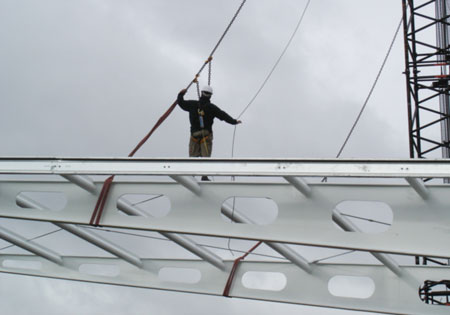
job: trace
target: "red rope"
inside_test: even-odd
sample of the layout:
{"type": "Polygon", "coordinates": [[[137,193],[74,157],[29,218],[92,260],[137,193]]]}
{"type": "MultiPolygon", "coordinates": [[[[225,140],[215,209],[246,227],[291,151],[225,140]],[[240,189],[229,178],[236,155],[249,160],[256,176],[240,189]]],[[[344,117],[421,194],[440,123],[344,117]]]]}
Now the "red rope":
{"type": "Polygon", "coordinates": [[[150,137],[153,133],[164,121],[171,113],[173,111],[177,104],[177,101],[175,101],[169,108],[159,119],[152,129],[150,131],[138,144],[128,156],[129,157],[133,157],[134,155],[141,147],[150,137]]]}
{"type": "MultiPolygon", "coordinates": [[[[89,224],[92,225],[98,226],[106,203],[109,191],[111,187],[112,182],[114,178],[114,174],[106,179],[104,183],[100,194],[90,220],[89,224]]],[[[177,105],[177,101],[175,101],[163,115],[159,119],[154,126],[150,131],[138,144],[131,152],[127,157],[132,157],[142,146],[150,137],[154,132],[164,121],[167,118],[177,105]]]]}
{"type": "Polygon", "coordinates": [[[262,242],[263,241],[260,241],[242,256],[238,258],[234,261],[232,269],[229,276],[223,292],[223,296],[228,297],[229,297],[229,294],[231,287],[239,262],[244,259],[259,246],[262,242]]]}

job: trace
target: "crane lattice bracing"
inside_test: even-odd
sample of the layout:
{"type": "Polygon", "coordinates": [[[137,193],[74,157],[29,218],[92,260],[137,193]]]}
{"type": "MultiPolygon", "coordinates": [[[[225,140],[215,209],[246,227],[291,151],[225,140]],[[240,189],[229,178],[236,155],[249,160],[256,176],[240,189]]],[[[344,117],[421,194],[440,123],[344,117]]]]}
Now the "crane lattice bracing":
{"type": "Polygon", "coordinates": [[[411,158],[438,157],[437,152],[441,151],[442,157],[450,158],[450,119],[449,96],[449,68],[450,62],[449,39],[449,26],[450,0],[403,0],[406,67],[408,113],[409,121],[410,153],[411,158]]]}
{"type": "Polygon", "coordinates": [[[0,253],[0,272],[108,284],[291,303],[395,314],[448,314],[450,266],[414,266],[414,256],[426,256],[437,261],[450,260],[450,244],[448,240],[450,221],[450,185],[425,184],[420,178],[450,178],[450,161],[446,159],[375,160],[221,159],[104,159],[0,158],[0,239],[28,253],[0,253]],[[65,233],[69,244],[76,239],[85,241],[107,253],[107,257],[86,252],[75,255],[64,253],[49,244],[28,238],[5,224],[9,219],[27,220],[28,224],[49,223],[65,233]],[[250,256],[242,261],[228,258],[201,241],[210,238],[216,240],[225,239],[262,244],[272,255],[250,256]],[[340,249],[373,256],[371,264],[353,261],[328,263],[308,257],[307,249],[340,249]],[[351,218],[361,218],[360,212],[349,214],[349,201],[360,210],[369,207],[372,214],[383,215],[387,207],[393,219],[382,232],[367,232],[351,218]],[[89,225],[104,176],[116,175],[98,227],[89,225]],[[141,207],[140,202],[131,202],[129,198],[138,194],[147,196],[145,202],[163,196],[168,200],[168,211],[161,215],[158,203],[157,214],[141,207]],[[261,202],[248,212],[243,203],[233,203],[232,198],[252,198],[271,201],[275,207],[274,216],[267,215],[261,202]],[[190,257],[173,258],[154,254],[166,246],[180,246],[190,257]],[[60,194],[66,200],[61,207],[39,201],[39,194],[60,194]],[[160,238],[158,245],[135,246],[155,234],[160,238]],[[194,176],[214,176],[214,182],[198,182],[194,176]],[[400,263],[396,254],[411,260],[410,264],[400,263]],[[106,232],[115,232],[113,239],[107,237],[106,232]],[[320,182],[323,176],[330,178],[328,183],[320,182]],[[123,239],[124,235],[132,235],[133,241],[123,239]],[[444,305],[425,304],[431,301],[444,305]],[[256,275],[257,281],[248,279],[256,275]],[[229,176],[237,177],[233,182],[229,176]]]}

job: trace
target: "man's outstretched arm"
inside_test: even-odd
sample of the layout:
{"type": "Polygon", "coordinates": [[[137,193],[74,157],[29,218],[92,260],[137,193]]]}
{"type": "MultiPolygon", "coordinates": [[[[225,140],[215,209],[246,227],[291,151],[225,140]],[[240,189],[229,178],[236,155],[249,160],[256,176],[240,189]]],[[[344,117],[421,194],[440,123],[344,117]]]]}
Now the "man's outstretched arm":
{"type": "Polygon", "coordinates": [[[188,111],[190,106],[189,101],[185,101],[184,99],[184,95],[185,95],[187,91],[188,90],[184,89],[180,91],[177,97],[177,102],[178,104],[183,110],[188,111]]]}
{"type": "Polygon", "coordinates": [[[215,117],[219,118],[221,120],[225,121],[230,124],[234,125],[241,124],[242,122],[241,120],[237,120],[231,117],[230,115],[223,111],[221,109],[214,105],[211,106],[214,106],[215,112],[215,117]]]}

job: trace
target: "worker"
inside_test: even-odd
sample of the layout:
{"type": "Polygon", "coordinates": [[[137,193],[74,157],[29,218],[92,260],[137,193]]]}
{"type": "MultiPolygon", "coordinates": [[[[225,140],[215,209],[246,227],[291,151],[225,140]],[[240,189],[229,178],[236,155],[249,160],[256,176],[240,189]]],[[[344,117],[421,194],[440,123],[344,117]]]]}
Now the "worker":
{"type": "MultiPolygon", "coordinates": [[[[189,157],[211,157],[213,134],[212,128],[213,122],[216,117],[221,120],[223,120],[230,124],[235,125],[242,123],[240,120],[233,119],[232,117],[215,105],[210,102],[213,91],[212,87],[207,85],[201,89],[201,95],[199,100],[184,100],[184,96],[187,92],[186,88],[180,91],[177,98],[178,104],[182,109],[189,112],[190,128],[189,157]]],[[[202,176],[202,181],[209,180],[207,176],[202,176]]]]}

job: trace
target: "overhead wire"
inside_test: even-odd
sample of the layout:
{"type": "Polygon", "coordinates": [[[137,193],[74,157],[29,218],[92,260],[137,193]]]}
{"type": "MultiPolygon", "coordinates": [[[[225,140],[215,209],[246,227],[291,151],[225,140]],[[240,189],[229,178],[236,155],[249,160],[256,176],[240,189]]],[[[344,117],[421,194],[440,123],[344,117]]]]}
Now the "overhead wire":
{"type": "MultiPolygon", "coordinates": [[[[389,47],[381,66],[365,100],[353,124],[337,154],[336,159],[340,157],[349,140],[353,133],[360,119],[366,108],[377,85],[391,52],[397,38],[400,29],[403,24],[403,17],[402,17],[397,27],[392,40],[389,47]]],[[[321,182],[326,182],[328,177],[324,177],[321,182]]]]}
{"type": "Polygon", "coordinates": [[[347,135],[343,144],[339,150],[336,158],[340,157],[353,132],[368,104],[380,78],[389,57],[398,35],[400,29],[403,24],[403,17],[402,17],[397,27],[393,38],[391,42],[387,52],[380,68],[368,94],[359,113],[348,134],[347,135]]]}
{"type": "MultiPolygon", "coordinates": [[[[237,119],[239,120],[243,115],[250,107],[259,95],[264,88],[271,77],[277,68],[290,46],[298,31],[303,21],[312,0],[308,0],[292,33],[283,49],[281,53],[273,65],[271,69],[254,95],[245,107],[238,116],[237,119]]],[[[237,126],[234,127],[232,142],[232,157],[234,157],[235,138],[237,126]]]]}
{"type": "Polygon", "coordinates": [[[267,83],[283,58],[285,54],[290,46],[300,27],[302,23],[311,2],[311,0],[308,0],[295,27],[295,28],[290,37],[288,41],[284,47],[280,55],[274,64],[257,91],[246,106],[238,116],[237,120],[238,119],[245,113],[259,95],[264,88],[267,83]]]}
{"type": "MultiPolygon", "coordinates": [[[[271,69],[254,95],[245,107],[238,116],[237,119],[238,121],[243,115],[246,112],[256,99],[264,88],[286,53],[297,33],[301,25],[309,7],[312,0],[308,0],[292,33],[284,47],[281,53],[273,65],[271,69]]],[[[237,124],[234,127],[232,139],[231,155],[232,159],[234,156],[235,142],[236,138],[237,124]]],[[[232,214],[232,218],[233,218],[235,207],[235,198],[233,198],[232,214]]],[[[231,239],[228,239],[228,248],[230,248],[231,239]]],[[[232,177],[233,182],[235,177],[232,177]]],[[[234,255],[231,251],[231,248],[230,252],[234,255]]]]}

